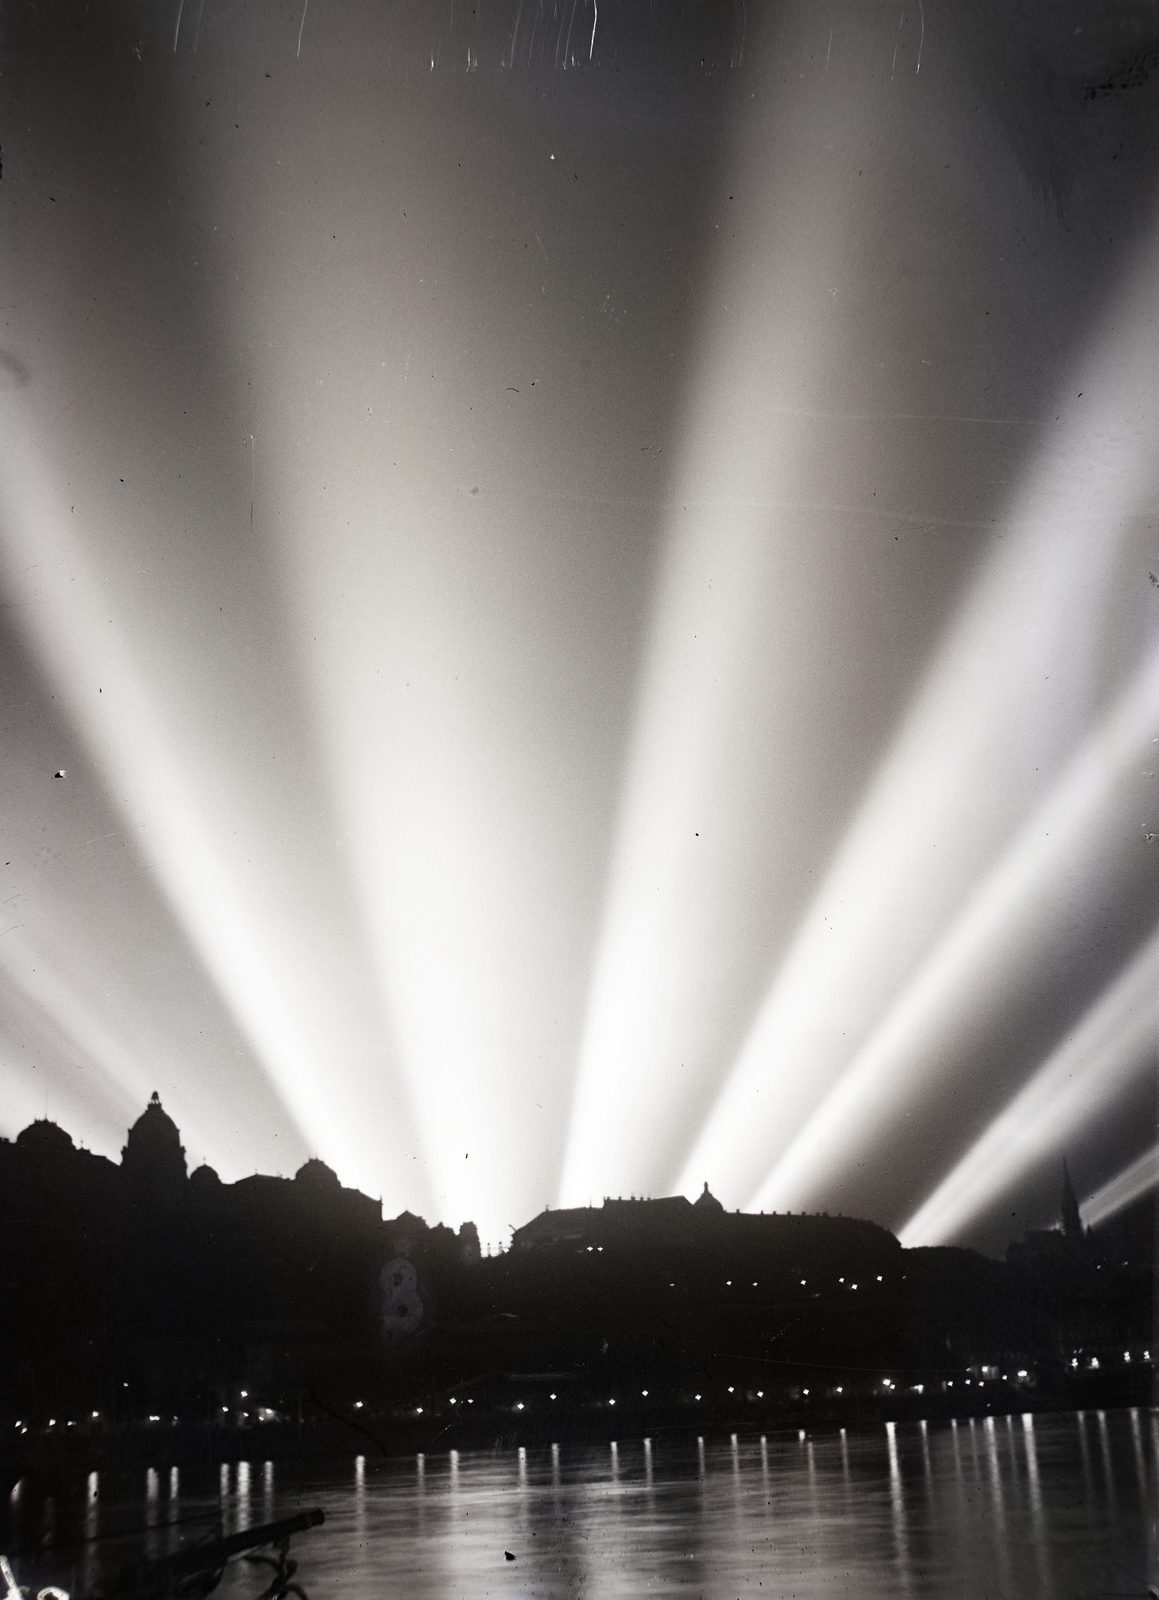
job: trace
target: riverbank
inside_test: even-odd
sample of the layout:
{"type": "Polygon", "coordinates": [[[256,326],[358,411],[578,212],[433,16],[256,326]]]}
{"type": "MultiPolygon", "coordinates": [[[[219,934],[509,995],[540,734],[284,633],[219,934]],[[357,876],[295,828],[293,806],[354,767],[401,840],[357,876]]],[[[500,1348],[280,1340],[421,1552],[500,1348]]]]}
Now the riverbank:
{"type": "Polygon", "coordinates": [[[316,1405],[304,1408],[302,1416],[246,1424],[134,1422],[26,1429],[0,1447],[0,1472],[10,1485],[26,1474],[42,1477],[135,1467],[209,1466],[224,1462],[265,1460],[306,1466],[363,1454],[369,1461],[440,1452],[567,1443],[590,1444],[632,1437],[752,1435],[797,1431],[822,1432],[907,1421],[1152,1406],[1157,1401],[1151,1365],[1013,1382],[999,1381],[944,1390],[855,1393],[844,1401],[805,1390],[797,1399],[768,1402],[739,1395],[722,1404],[693,1400],[668,1404],[643,1396],[579,1404],[545,1397],[498,1406],[441,1405],[345,1417],[316,1405]]]}

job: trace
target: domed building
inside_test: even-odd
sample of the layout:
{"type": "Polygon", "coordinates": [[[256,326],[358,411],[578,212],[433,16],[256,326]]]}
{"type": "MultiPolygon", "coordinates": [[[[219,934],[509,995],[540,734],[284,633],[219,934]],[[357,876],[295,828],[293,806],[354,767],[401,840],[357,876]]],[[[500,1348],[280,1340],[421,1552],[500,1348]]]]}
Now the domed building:
{"type": "Polygon", "coordinates": [[[54,1122],[46,1118],[36,1120],[18,1133],[15,1142],[16,1148],[27,1156],[37,1160],[59,1160],[75,1154],[74,1141],[68,1133],[54,1122]]]}
{"type": "Polygon", "coordinates": [[[294,1182],[312,1190],[337,1191],[342,1187],[337,1174],[324,1162],[317,1158],[309,1158],[294,1175],[294,1182]]]}
{"type": "Polygon", "coordinates": [[[185,1183],[187,1172],[185,1153],[176,1124],[164,1111],[158,1094],[155,1090],[145,1111],[129,1131],[126,1145],[121,1153],[121,1169],[134,1182],[156,1188],[171,1188],[185,1183]]]}

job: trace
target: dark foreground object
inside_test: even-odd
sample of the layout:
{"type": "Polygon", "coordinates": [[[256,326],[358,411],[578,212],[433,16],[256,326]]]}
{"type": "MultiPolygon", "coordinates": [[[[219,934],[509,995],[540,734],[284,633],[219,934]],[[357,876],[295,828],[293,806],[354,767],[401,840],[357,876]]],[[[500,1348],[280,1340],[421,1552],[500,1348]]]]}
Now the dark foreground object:
{"type": "Polygon", "coordinates": [[[167,1596],[206,1596],[217,1587],[231,1558],[269,1545],[278,1548],[279,1560],[267,1559],[274,1568],[274,1579],[264,1594],[281,1599],[289,1592],[304,1598],[302,1589],[292,1582],[295,1566],[286,1555],[290,1537],[324,1523],[324,1512],[318,1507],[297,1515],[243,1531],[231,1536],[201,1542],[160,1560],[128,1563],[111,1585],[110,1594],[120,1600],[163,1600],[167,1596]]]}

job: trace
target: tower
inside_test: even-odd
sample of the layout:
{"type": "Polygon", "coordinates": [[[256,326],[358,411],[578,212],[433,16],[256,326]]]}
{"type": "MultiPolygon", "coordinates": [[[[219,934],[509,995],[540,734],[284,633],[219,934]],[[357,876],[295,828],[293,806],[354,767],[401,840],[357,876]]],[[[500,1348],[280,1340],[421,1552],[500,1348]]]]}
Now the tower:
{"type": "Polygon", "coordinates": [[[128,1177],[151,1188],[162,1189],[182,1185],[186,1177],[186,1161],[177,1126],[163,1110],[158,1093],[154,1091],[146,1110],[129,1131],[126,1145],[122,1151],[122,1169],[128,1177]]]}
{"type": "Polygon", "coordinates": [[[1084,1234],[1077,1199],[1070,1179],[1065,1156],[1063,1162],[1063,1178],[1061,1200],[1061,1212],[1063,1232],[1068,1242],[1080,1244],[1084,1242],[1084,1234]]]}

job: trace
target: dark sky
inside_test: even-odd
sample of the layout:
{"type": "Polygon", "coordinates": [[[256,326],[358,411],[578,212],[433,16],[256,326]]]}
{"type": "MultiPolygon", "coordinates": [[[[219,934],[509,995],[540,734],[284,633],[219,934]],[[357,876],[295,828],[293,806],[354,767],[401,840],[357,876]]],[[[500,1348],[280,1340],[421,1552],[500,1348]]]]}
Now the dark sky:
{"type": "Polygon", "coordinates": [[[544,1205],[711,1187],[729,1206],[865,1213],[916,1242],[969,1241],[991,1249],[1055,1216],[1062,1153],[1085,1199],[1154,1144],[1159,1023],[1159,485],[1157,481],[1159,24],[1143,4],[795,4],[452,0],[243,5],[25,0],[0,20],[2,768],[0,1134],[46,1114],[111,1156],[154,1087],[182,1128],[189,1154],[231,1178],[323,1156],[349,1184],[497,1241],[544,1205]]]}

